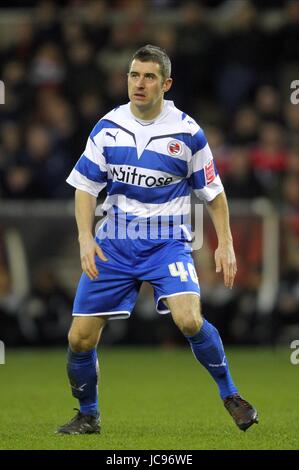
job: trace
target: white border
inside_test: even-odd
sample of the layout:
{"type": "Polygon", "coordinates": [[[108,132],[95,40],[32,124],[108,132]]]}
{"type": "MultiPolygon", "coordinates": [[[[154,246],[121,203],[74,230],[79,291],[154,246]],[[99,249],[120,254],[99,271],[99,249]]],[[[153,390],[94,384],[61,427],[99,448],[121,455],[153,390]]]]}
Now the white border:
{"type": "Polygon", "coordinates": [[[109,316],[111,317],[107,320],[116,319],[126,319],[130,317],[131,313],[132,312],[126,311],[117,311],[115,312],[108,312],[88,313],[72,313],[72,316],[83,316],[81,317],[90,316],[109,316]]]}
{"type": "Polygon", "coordinates": [[[160,300],[165,299],[167,299],[167,297],[171,297],[179,295],[190,294],[196,295],[200,298],[201,297],[199,293],[192,291],[183,291],[185,292],[172,293],[174,294],[160,296],[157,301],[156,304],[156,311],[160,314],[167,314],[171,312],[170,309],[164,310],[162,311],[158,309],[158,305],[160,300]]]}
{"type": "MultiPolygon", "coordinates": [[[[81,317],[90,316],[110,316],[109,320],[118,319],[126,319],[130,317],[131,316],[131,312],[127,311],[119,311],[115,312],[109,312],[87,313],[72,313],[72,316],[83,316],[81,317]]],[[[163,295],[158,298],[155,306],[157,313],[162,314],[168,314],[171,312],[170,309],[164,310],[159,310],[158,307],[159,301],[168,297],[170,297],[187,294],[188,295],[196,295],[200,298],[200,294],[194,291],[185,291],[183,292],[179,292],[167,295],[163,295]]]]}

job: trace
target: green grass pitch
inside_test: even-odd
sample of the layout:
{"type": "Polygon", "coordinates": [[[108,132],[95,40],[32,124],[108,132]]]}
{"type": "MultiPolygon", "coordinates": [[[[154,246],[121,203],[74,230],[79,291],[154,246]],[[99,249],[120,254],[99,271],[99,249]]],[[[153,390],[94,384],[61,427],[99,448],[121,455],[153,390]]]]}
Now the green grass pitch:
{"type": "Polygon", "coordinates": [[[299,443],[296,431],[299,420],[298,391],[299,387],[299,366],[290,365],[290,349],[229,349],[227,353],[234,379],[239,387],[240,393],[257,407],[260,415],[260,424],[252,426],[245,434],[238,430],[219,399],[216,385],[207,372],[196,362],[188,348],[169,349],[149,348],[100,348],[99,353],[101,371],[100,400],[102,415],[102,435],[68,436],[54,434],[56,426],[68,420],[74,413],[72,408],[77,406],[76,400],[71,397],[65,373],[65,350],[6,350],[6,365],[0,365],[1,391],[0,449],[103,449],[107,450],[136,449],[152,450],[237,449],[299,449],[299,443]]]}

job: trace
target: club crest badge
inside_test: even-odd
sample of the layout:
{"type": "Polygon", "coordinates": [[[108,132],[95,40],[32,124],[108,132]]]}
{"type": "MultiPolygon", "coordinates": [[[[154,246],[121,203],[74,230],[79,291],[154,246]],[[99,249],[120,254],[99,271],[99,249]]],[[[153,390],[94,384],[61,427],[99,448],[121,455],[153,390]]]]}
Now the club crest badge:
{"type": "Polygon", "coordinates": [[[178,156],[182,154],[183,148],[182,143],[177,140],[173,140],[168,143],[167,148],[168,153],[173,156],[178,156]]]}

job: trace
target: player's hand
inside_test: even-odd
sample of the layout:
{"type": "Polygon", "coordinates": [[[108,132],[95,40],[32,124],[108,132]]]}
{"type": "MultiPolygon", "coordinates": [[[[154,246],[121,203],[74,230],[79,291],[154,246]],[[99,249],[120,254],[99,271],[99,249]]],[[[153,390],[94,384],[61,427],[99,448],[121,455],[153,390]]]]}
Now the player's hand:
{"type": "Polygon", "coordinates": [[[234,283],[235,276],[237,271],[237,265],[233,245],[230,243],[226,245],[219,245],[215,252],[216,273],[223,272],[224,279],[224,283],[225,287],[232,288],[234,283]]]}
{"type": "Polygon", "coordinates": [[[108,261],[108,260],[101,249],[95,241],[92,236],[79,237],[80,249],[80,254],[82,270],[86,273],[88,277],[92,280],[96,279],[99,274],[98,270],[95,263],[95,258],[96,254],[102,261],[108,261]]]}

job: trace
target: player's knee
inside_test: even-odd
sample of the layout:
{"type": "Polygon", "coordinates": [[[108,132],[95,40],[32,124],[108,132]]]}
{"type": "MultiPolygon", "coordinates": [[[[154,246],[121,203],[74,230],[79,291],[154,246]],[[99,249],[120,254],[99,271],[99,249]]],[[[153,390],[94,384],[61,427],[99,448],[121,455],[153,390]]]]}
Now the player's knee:
{"type": "Polygon", "coordinates": [[[184,335],[188,336],[192,336],[196,334],[200,329],[202,327],[203,321],[202,317],[201,316],[192,314],[192,312],[188,313],[188,311],[181,319],[180,324],[178,325],[184,335]]]}
{"type": "Polygon", "coordinates": [[[74,333],[70,332],[68,336],[68,339],[70,347],[74,352],[85,352],[90,350],[94,348],[96,345],[95,341],[94,341],[92,336],[85,336],[78,333],[74,333]]]}

